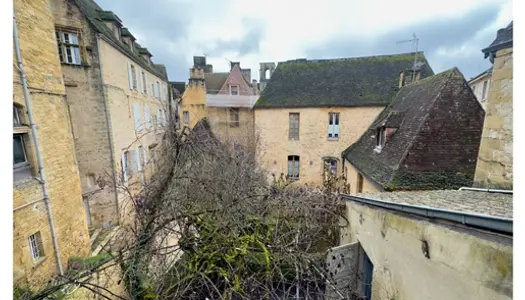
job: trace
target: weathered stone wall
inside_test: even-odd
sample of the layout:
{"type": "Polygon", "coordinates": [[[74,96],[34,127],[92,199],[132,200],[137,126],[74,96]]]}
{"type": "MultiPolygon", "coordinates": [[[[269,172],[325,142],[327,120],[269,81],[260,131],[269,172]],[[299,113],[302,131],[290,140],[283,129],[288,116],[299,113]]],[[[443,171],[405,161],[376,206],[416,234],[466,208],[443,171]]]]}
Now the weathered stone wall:
{"type": "Polygon", "coordinates": [[[475,185],[481,187],[513,189],[513,131],[513,48],[508,48],[497,51],[493,66],[492,76],[490,89],[486,107],[486,113],[481,144],[479,152],[475,177],[475,185]]]}
{"type": "Polygon", "coordinates": [[[95,227],[118,222],[116,202],[116,196],[110,179],[113,175],[111,159],[109,136],[109,125],[106,120],[106,113],[104,103],[104,91],[100,74],[100,66],[96,38],[96,33],[77,7],[70,2],[61,0],[52,0],[51,2],[55,23],[58,28],[63,27],[80,32],[81,57],[82,65],[74,65],[62,64],[66,88],[67,98],[73,126],[76,154],[78,162],[83,194],[89,206],[90,214],[88,221],[95,227]],[[102,188],[96,183],[97,179],[105,179],[107,185],[102,188]]]}
{"type": "Polygon", "coordinates": [[[195,82],[190,81],[183,95],[181,103],[180,115],[181,125],[184,126],[194,127],[198,121],[207,116],[206,97],[206,92],[204,86],[204,82],[195,81],[195,82]],[[184,113],[185,111],[189,112],[189,124],[184,123],[184,113]]]}
{"type": "Polygon", "coordinates": [[[213,133],[223,142],[227,142],[233,146],[233,144],[240,144],[244,150],[251,153],[255,153],[255,146],[256,138],[254,130],[254,111],[247,108],[239,108],[239,127],[230,127],[230,115],[229,108],[209,107],[207,109],[208,119],[213,133]]]}
{"type": "MultiPolygon", "coordinates": [[[[15,0],[14,5],[17,22],[22,59],[29,83],[34,120],[38,127],[38,135],[49,191],[49,196],[56,229],[63,267],[67,267],[68,258],[74,256],[87,256],[89,252],[89,234],[82,204],[80,179],[75,157],[75,151],[66,101],[62,72],[57,50],[53,18],[48,1],[42,0],[33,0],[29,1],[15,0]]],[[[13,213],[13,250],[14,278],[17,283],[28,282],[33,285],[39,285],[48,281],[58,272],[45,203],[40,201],[21,208],[21,206],[43,198],[42,190],[39,182],[33,177],[13,183],[13,205],[15,209],[13,213]],[[44,250],[44,258],[38,261],[33,261],[29,247],[29,236],[40,231],[44,250]]],[[[14,77],[14,102],[25,108],[24,96],[18,69],[14,67],[13,71],[14,77]]],[[[33,137],[29,133],[30,141],[27,145],[34,176],[38,175],[33,142],[33,137]]]]}
{"type": "Polygon", "coordinates": [[[384,107],[328,107],[324,108],[307,108],[255,109],[255,133],[258,138],[257,145],[257,159],[263,169],[278,176],[282,173],[287,174],[288,155],[300,155],[300,178],[296,184],[322,185],[323,180],[323,170],[324,166],[323,157],[333,157],[338,159],[338,174],[341,174],[342,168],[341,153],[363,134],[384,107]],[[328,130],[329,112],[340,112],[339,140],[328,140],[328,130]],[[299,128],[299,140],[289,140],[289,113],[300,113],[299,128]]]}
{"type": "Polygon", "coordinates": [[[350,222],[342,233],[342,245],[358,241],[373,263],[372,299],[402,299],[406,300],[433,299],[476,299],[481,300],[512,299],[513,276],[512,265],[513,257],[512,238],[499,236],[471,229],[460,229],[421,219],[417,219],[393,213],[389,211],[347,201],[347,217],[350,222]],[[427,241],[429,258],[424,255],[423,241],[427,241]]]}

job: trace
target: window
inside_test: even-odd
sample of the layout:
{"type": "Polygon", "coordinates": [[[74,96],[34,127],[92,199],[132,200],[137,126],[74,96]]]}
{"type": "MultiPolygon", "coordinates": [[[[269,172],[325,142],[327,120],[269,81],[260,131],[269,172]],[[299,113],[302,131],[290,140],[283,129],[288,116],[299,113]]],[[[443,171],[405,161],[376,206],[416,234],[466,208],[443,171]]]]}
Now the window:
{"type": "Polygon", "coordinates": [[[155,87],[154,83],[152,83],[151,88],[151,96],[155,97],[155,87]]]}
{"type": "Polygon", "coordinates": [[[483,85],[482,96],[482,100],[483,100],[487,99],[488,93],[488,83],[489,83],[487,79],[486,81],[484,81],[483,85]]]}
{"type": "Polygon", "coordinates": [[[142,129],[141,119],[140,104],[136,103],[134,104],[133,105],[133,110],[135,129],[137,131],[141,131],[142,129]]]}
{"type": "Polygon", "coordinates": [[[129,177],[128,176],[130,175],[128,171],[129,152],[130,151],[124,151],[122,154],[121,159],[122,177],[122,181],[125,182],[127,181],[129,177]]]}
{"type": "Polygon", "coordinates": [[[183,114],[183,120],[184,124],[188,125],[189,123],[189,113],[188,111],[184,111],[183,114]]]}
{"type": "Polygon", "coordinates": [[[73,33],[59,30],[57,30],[56,33],[59,57],[61,62],[69,64],[80,65],[81,61],[78,34],[73,33]]]}
{"type": "Polygon", "coordinates": [[[36,232],[36,233],[30,236],[29,237],[29,243],[31,255],[34,261],[36,261],[44,257],[45,256],[42,241],[40,232],[36,232]]]}
{"type": "Polygon", "coordinates": [[[289,140],[299,140],[299,113],[290,113],[289,116],[289,140]]]}
{"type": "Polygon", "coordinates": [[[333,175],[337,175],[337,160],[332,158],[324,160],[324,168],[325,172],[331,172],[333,175]]]}
{"type": "Polygon", "coordinates": [[[145,151],[142,145],[137,148],[136,154],[137,156],[136,160],[138,172],[140,172],[141,181],[144,185],[145,181],[145,176],[144,171],[146,162],[145,155],[145,151]]]}
{"type": "Polygon", "coordinates": [[[363,176],[359,173],[358,172],[357,179],[357,188],[356,192],[358,193],[362,193],[363,189],[363,176]]]}
{"type": "Polygon", "coordinates": [[[133,90],[137,90],[137,75],[135,66],[132,63],[130,66],[131,70],[132,82],[132,88],[133,90]]]}
{"type": "Polygon", "coordinates": [[[145,126],[147,129],[151,128],[151,112],[150,108],[148,104],[147,103],[144,107],[145,126]]]}
{"type": "Polygon", "coordinates": [[[236,85],[231,85],[230,88],[230,94],[233,95],[238,95],[238,90],[240,88],[236,85]]]}
{"type": "Polygon", "coordinates": [[[299,156],[288,156],[288,178],[291,179],[295,180],[299,179],[300,161],[300,160],[299,156]]]}
{"type": "Polygon", "coordinates": [[[339,135],[339,113],[329,113],[329,117],[328,134],[328,138],[331,139],[338,139],[339,135]]]}
{"type": "Polygon", "coordinates": [[[24,125],[25,121],[23,111],[21,107],[17,105],[13,105],[13,161],[14,181],[17,181],[21,179],[27,178],[32,176],[29,162],[28,157],[27,143],[29,142],[29,133],[30,129],[28,125],[24,125]]]}
{"type": "Polygon", "coordinates": [[[158,81],[156,81],[155,90],[155,96],[156,98],[160,98],[160,86],[158,81]]]}
{"type": "Polygon", "coordinates": [[[141,72],[142,76],[142,91],[145,95],[147,93],[147,89],[146,76],[144,72],[143,71],[141,72]]]}
{"type": "Polygon", "coordinates": [[[162,111],[163,110],[159,108],[157,112],[158,126],[160,126],[164,125],[164,121],[162,111]]]}
{"type": "Polygon", "coordinates": [[[376,149],[380,150],[384,147],[386,140],[385,131],[385,127],[380,127],[377,129],[376,138],[376,149]]]}
{"type": "Polygon", "coordinates": [[[239,127],[239,108],[231,108],[229,109],[230,119],[230,127],[239,127]]]}

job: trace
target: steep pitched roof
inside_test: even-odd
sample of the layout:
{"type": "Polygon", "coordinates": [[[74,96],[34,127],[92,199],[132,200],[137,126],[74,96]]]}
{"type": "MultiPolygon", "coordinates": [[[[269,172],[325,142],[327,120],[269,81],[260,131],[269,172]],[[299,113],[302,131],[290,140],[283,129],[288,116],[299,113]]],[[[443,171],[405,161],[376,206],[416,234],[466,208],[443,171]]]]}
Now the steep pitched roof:
{"type": "Polygon", "coordinates": [[[220,90],[229,75],[229,72],[220,72],[215,73],[206,73],[204,74],[206,87],[206,93],[209,94],[217,94],[220,90]]]}
{"type": "MultiPolygon", "coordinates": [[[[397,184],[408,189],[419,184],[418,180],[427,180],[421,175],[417,178],[406,178],[406,174],[400,169],[407,154],[436,101],[447,82],[454,80],[465,80],[457,68],[454,68],[403,87],[389,106],[383,110],[365,133],[353,144],[341,154],[362,173],[387,190],[392,181],[407,181],[397,184]],[[398,129],[379,154],[374,151],[376,144],[375,131],[378,125],[398,129]],[[457,77],[458,73],[462,76],[457,77]]],[[[444,179],[448,183],[457,183],[461,186],[467,186],[463,179],[463,175],[457,174],[457,178],[448,177],[444,179]]]]}
{"type": "MultiPolygon", "coordinates": [[[[484,59],[494,54],[498,50],[505,48],[512,47],[513,43],[513,21],[505,28],[499,29],[497,33],[495,40],[486,48],[481,51],[484,53],[484,59]]],[[[493,59],[491,56],[491,61],[493,59]]]]}
{"type": "Polygon", "coordinates": [[[115,37],[113,32],[107,27],[103,20],[110,20],[115,19],[115,21],[119,21],[118,17],[114,13],[105,11],[93,0],[75,0],[75,3],[97,32],[101,33],[105,38],[109,40],[121,51],[125,53],[143,68],[162,79],[168,80],[166,75],[161,72],[163,71],[158,69],[154,66],[151,66],[141,57],[137,54],[132,52],[131,49],[115,37]]]}
{"type": "Polygon", "coordinates": [[[239,95],[254,95],[254,93],[251,84],[247,80],[240,67],[239,64],[234,64],[227,78],[224,82],[219,92],[221,94],[229,94],[229,85],[231,84],[240,86],[238,91],[239,95]]]}
{"type": "MultiPolygon", "coordinates": [[[[310,60],[303,59],[280,62],[256,104],[253,108],[304,107],[349,106],[376,106],[388,105],[398,90],[400,72],[413,68],[414,58],[414,53],[400,54],[351,58],[310,60]]],[[[417,59],[424,64],[421,68],[421,78],[427,77],[434,74],[422,52],[418,52],[417,59]]]]}

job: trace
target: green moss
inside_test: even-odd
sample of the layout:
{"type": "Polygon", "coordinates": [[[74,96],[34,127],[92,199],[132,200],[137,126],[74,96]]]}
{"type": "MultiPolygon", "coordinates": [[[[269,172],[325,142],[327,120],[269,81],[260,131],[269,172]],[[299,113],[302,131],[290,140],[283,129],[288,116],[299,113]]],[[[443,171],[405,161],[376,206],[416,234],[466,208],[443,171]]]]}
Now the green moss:
{"type": "Polygon", "coordinates": [[[105,252],[101,252],[100,254],[86,258],[80,257],[71,257],[69,260],[69,266],[74,268],[76,270],[84,270],[96,267],[108,261],[112,257],[110,253],[105,252]]]}
{"type": "Polygon", "coordinates": [[[473,182],[473,174],[441,172],[409,172],[401,170],[397,172],[389,183],[385,185],[385,191],[404,190],[429,190],[452,189],[457,189],[464,186],[471,186],[473,182]]]}

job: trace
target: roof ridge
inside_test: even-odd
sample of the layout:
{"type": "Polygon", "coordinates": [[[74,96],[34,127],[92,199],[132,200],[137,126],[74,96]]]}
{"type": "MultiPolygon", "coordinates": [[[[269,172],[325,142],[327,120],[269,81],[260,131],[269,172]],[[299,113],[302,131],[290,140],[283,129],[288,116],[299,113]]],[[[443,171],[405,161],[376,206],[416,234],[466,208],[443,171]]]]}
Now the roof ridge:
{"type": "Polygon", "coordinates": [[[284,61],[278,62],[281,63],[306,62],[319,62],[344,61],[351,60],[366,59],[379,58],[395,56],[401,56],[417,54],[424,54],[424,51],[419,51],[415,52],[408,52],[392,54],[386,54],[363,56],[344,57],[334,58],[326,58],[310,59],[302,58],[296,59],[292,59],[284,61]]]}

